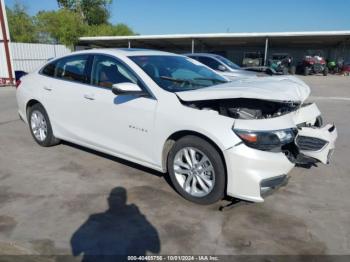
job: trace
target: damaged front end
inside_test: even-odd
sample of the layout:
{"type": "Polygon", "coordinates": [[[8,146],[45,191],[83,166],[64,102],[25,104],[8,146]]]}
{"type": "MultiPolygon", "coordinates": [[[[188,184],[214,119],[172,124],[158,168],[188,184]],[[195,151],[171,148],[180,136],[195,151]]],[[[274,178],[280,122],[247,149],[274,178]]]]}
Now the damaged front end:
{"type": "Polygon", "coordinates": [[[295,143],[298,148],[300,153],[299,155],[303,155],[307,157],[309,161],[323,162],[323,164],[329,164],[332,155],[334,151],[335,146],[335,142],[337,138],[337,130],[335,124],[328,124],[322,127],[310,126],[312,127],[299,127],[297,135],[295,139],[295,143]]]}
{"type": "Polygon", "coordinates": [[[188,106],[194,108],[202,110],[209,110],[216,111],[218,114],[236,119],[262,119],[271,118],[283,115],[294,111],[300,107],[300,103],[287,101],[286,102],[274,101],[269,101],[257,99],[245,98],[235,98],[233,99],[219,99],[215,100],[195,101],[190,101],[188,102],[182,101],[183,104],[188,106]]]}
{"type": "Polygon", "coordinates": [[[207,110],[234,119],[233,131],[242,141],[246,146],[259,150],[273,152],[280,152],[285,154],[289,161],[299,166],[310,167],[318,162],[328,164],[331,156],[334,150],[334,146],[337,136],[337,131],[335,125],[330,124],[323,126],[323,123],[320,111],[314,103],[304,103],[289,101],[273,101],[245,98],[234,98],[232,99],[204,100],[205,101],[181,101],[184,105],[201,110],[207,110]]]}

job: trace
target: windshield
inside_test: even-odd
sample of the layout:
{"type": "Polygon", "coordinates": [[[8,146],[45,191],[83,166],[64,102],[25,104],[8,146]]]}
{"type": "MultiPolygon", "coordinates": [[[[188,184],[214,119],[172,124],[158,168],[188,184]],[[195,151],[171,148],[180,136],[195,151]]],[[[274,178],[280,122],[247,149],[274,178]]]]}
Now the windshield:
{"type": "Polygon", "coordinates": [[[227,82],[227,80],[201,64],[201,63],[187,57],[164,55],[151,55],[147,56],[130,56],[129,58],[134,62],[158,84],[162,88],[168,91],[173,92],[183,91],[203,88],[227,82]]]}
{"type": "Polygon", "coordinates": [[[228,66],[233,69],[240,69],[240,66],[239,66],[231,61],[221,56],[218,55],[216,56],[215,57],[228,66]]]}

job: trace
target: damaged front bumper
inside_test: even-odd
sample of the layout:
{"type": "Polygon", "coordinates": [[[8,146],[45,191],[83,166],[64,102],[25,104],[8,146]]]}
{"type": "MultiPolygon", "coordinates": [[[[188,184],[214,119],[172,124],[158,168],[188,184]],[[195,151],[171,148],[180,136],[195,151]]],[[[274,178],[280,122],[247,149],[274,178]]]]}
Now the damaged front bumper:
{"type": "Polygon", "coordinates": [[[295,143],[299,149],[300,153],[311,158],[319,161],[325,164],[329,164],[332,155],[334,151],[335,146],[335,142],[337,138],[337,130],[334,124],[329,124],[321,128],[313,127],[303,127],[298,130],[298,133],[295,139],[295,143]]]}
{"type": "Polygon", "coordinates": [[[269,152],[251,148],[242,143],[235,146],[225,151],[224,154],[227,166],[228,179],[227,188],[227,195],[254,202],[260,202],[264,201],[263,197],[274,189],[285,183],[289,171],[296,165],[303,165],[314,164],[318,162],[325,164],[329,163],[335,147],[335,142],[337,138],[337,130],[335,124],[328,124],[321,127],[320,112],[315,104],[309,104],[302,107],[297,111],[275,118],[259,120],[235,120],[235,128],[253,130],[260,130],[263,128],[267,129],[272,127],[276,130],[286,128],[295,128],[296,132],[294,142],[282,152],[269,152]]]}
{"type": "Polygon", "coordinates": [[[251,148],[242,143],[236,146],[224,151],[224,156],[226,161],[227,171],[227,195],[244,200],[255,202],[262,202],[264,201],[262,193],[266,193],[267,188],[263,188],[262,182],[288,174],[295,165],[287,158],[285,154],[281,153],[263,151],[251,148]]]}

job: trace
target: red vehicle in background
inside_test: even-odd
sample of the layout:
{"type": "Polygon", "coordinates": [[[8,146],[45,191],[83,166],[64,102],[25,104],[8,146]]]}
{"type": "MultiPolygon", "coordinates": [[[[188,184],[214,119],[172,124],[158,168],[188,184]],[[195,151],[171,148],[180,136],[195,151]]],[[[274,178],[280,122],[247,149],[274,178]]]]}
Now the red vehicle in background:
{"type": "Polygon", "coordinates": [[[345,61],[347,62],[344,62],[342,69],[342,73],[348,75],[350,75],[350,61],[345,61]]]}
{"type": "Polygon", "coordinates": [[[326,61],[322,55],[322,51],[317,51],[319,52],[315,52],[311,55],[306,55],[300,63],[298,64],[297,68],[297,72],[306,76],[312,74],[318,74],[322,73],[325,76],[327,76],[329,71],[327,65],[326,66],[326,61]]]}

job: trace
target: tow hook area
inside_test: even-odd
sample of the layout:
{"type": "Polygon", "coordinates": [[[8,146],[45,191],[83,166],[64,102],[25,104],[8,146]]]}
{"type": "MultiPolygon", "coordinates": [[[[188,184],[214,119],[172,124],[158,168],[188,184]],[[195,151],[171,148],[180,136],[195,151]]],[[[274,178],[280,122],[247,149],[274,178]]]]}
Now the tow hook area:
{"type": "Polygon", "coordinates": [[[295,139],[295,143],[299,149],[302,154],[307,157],[318,160],[324,164],[328,164],[333,153],[335,146],[335,142],[337,138],[337,130],[334,124],[328,124],[321,128],[313,126],[314,127],[303,127],[299,128],[298,133],[295,139]]]}
{"type": "MultiPolygon", "coordinates": [[[[289,180],[289,176],[285,175],[281,175],[279,176],[278,176],[262,180],[260,184],[260,193],[263,198],[265,198],[269,196],[279,189],[281,187],[283,187],[287,185],[289,180]]],[[[245,205],[253,203],[253,202],[242,200],[235,198],[226,199],[230,202],[219,206],[219,211],[226,211],[242,205],[245,205]]]]}

